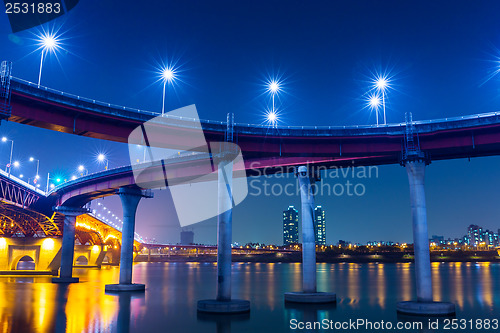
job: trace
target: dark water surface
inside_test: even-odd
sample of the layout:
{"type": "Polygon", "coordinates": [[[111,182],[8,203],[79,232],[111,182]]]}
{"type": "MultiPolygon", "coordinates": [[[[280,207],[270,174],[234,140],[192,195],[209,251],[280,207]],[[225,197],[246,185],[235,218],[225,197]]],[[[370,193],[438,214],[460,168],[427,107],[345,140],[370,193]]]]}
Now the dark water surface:
{"type": "MultiPolygon", "coordinates": [[[[211,263],[139,263],[134,265],[134,282],[146,284],[146,292],[142,294],[109,295],[104,292],[105,284],[118,282],[118,267],[98,269],[75,269],[75,275],[80,277],[80,283],[67,286],[52,284],[49,277],[0,277],[0,332],[167,332],[171,333],[208,332],[303,332],[315,330],[290,329],[290,320],[305,321],[320,321],[324,319],[335,322],[363,319],[374,322],[382,320],[394,323],[408,319],[397,315],[395,308],[398,301],[415,299],[413,265],[405,263],[397,264],[318,264],[318,290],[336,292],[338,300],[336,306],[293,306],[284,304],[283,293],[287,291],[299,291],[301,287],[301,264],[233,263],[233,297],[251,300],[251,311],[249,315],[227,316],[197,316],[196,303],[199,299],[215,298],[216,265],[211,263]]],[[[434,300],[452,301],[457,305],[457,319],[471,319],[500,318],[500,264],[478,263],[433,263],[434,300]]],[[[327,332],[382,332],[388,330],[363,329],[354,330],[323,330],[327,332]]],[[[471,332],[470,327],[462,330],[437,330],[445,332],[471,332]]],[[[430,330],[408,329],[401,332],[426,332],[430,330]]],[[[494,333],[500,330],[489,329],[494,333]]]]}

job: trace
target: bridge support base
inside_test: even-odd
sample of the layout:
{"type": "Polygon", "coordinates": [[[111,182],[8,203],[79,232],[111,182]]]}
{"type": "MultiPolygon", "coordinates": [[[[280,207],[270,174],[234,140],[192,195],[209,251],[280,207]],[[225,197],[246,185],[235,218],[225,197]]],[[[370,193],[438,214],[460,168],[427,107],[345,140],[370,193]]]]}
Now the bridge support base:
{"type": "Polygon", "coordinates": [[[302,303],[332,303],[336,302],[336,293],[320,292],[309,293],[303,292],[286,292],[284,295],[285,302],[302,303]]]}
{"type": "Polygon", "coordinates": [[[198,301],[197,308],[198,312],[213,313],[242,313],[250,311],[250,301],[237,299],[233,299],[228,301],[208,300],[202,300],[198,301]]]}
{"type": "Polygon", "coordinates": [[[105,291],[108,292],[144,292],[145,290],[145,285],[143,284],[109,284],[105,286],[105,291]]]}
{"type": "Polygon", "coordinates": [[[54,277],[51,282],[54,283],[77,283],[79,282],[79,278],[75,277],[54,277]]]}
{"type": "Polygon", "coordinates": [[[456,313],[455,304],[447,302],[427,302],[409,301],[404,302],[399,302],[397,305],[397,311],[402,314],[420,316],[447,316],[452,315],[456,313]]]}

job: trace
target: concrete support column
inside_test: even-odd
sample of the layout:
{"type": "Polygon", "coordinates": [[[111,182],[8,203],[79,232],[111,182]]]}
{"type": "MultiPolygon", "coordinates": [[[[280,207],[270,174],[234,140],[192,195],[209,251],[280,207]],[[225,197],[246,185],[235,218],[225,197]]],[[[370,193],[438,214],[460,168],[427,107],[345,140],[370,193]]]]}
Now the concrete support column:
{"type": "Polygon", "coordinates": [[[141,291],[145,290],[145,286],[142,284],[132,284],[133,247],[134,245],[135,221],[136,212],[140,199],[144,196],[141,190],[137,188],[120,188],[117,193],[119,196],[122,204],[123,214],[122,242],[121,246],[120,265],[119,284],[106,285],[104,290],[113,292],[116,291],[141,291]]]}
{"type": "Polygon", "coordinates": [[[302,236],[302,261],[303,293],[316,293],[316,254],[315,243],[314,220],[314,186],[310,178],[308,170],[305,166],[299,167],[297,175],[299,182],[301,201],[302,236]]]}
{"type": "Polygon", "coordinates": [[[426,161],[422,152],[417,152],[412,159],[405,161],[404,164],[408,175],[410,195],[410,201],[413,229],[414,247],[415,269],[417,301],[411,301],[401,302],[397,304],[397,311],[403,313],[413,315],[450,315],[455,313],[455,305],[447,302],[433,302],[433,296],[432,277],[428,231],[425,192],[424,184],[426,161]]]}
{"type": "Polygon", "coordinates": [[[227,301],[231,300],[231,265],[232,217],[232,161],[220,161],[218,168],[218,227],[217,250],[217,293],[216,300],[221,301],[227,301]]]}
{"type": "Polygon", "coordinates": [[[198,301],[198,311],[202,312],[219,313],[235,313],[248,312],[250,309],[250,302],[246,300],[231,299],[231,263],[232,217],[233,197],[232,192],[233,164],[232,160],[222,159],[218,164],[218,226],[217,249],[217,287],[215,300],[202,300],[198,301]]]}
{"type": "Polygon", "coordinates": [[[64,221],[62,241],[60,274],[59,278],[53,278],[52,283],[71,283],[78,282],[79,278],[72,277],[72,273],[74,256],[75,234],[77,216],[88,213],[88,209],[78,208],[72,207],[60,206],[55,208],[55,211],[64,214],[64,221]]]}
{"type": "Polygon", "coordinates": [[[299,182],[301,201],[302,237],[302,284],[303,288],[302,292],[289,292],[285,293],[285,301],[303,303],[327,303],[336,302],[336,293],[317,292],[316,269],[316,250],[314,224],[314,177],[310,174],[311,170],[306,166],[300,166],[297,171],[297,175],[299,182]]]}
{"type": "Polygon", "coordinates": [[[416,281],[417,301],[422,302],[433,302],[433,294],[431,270],[429,240],[428,233],[426,205],[424,185],[425,169],[425,161],[414,161],[406,163],[406,168],[409,181],[411,212],[413,224],[414,250],[416,281]]]}
{"type": "Polygon", "coordinates": [[[132,284],[133,247],[134,245],[135,219],[137,207],[142,196],[142,192],[139,190],[131,190],[124,188],[120,188],[118,194],[122,203],[123,215],[122,242],[119,281],[120,284],[132,284]]]}

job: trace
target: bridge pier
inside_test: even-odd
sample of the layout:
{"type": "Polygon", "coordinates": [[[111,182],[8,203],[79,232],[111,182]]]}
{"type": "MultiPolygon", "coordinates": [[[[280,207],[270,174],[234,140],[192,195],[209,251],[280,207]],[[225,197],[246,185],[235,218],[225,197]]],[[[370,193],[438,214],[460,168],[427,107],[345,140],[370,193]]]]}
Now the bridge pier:
{"type": "Polygon", "coordinates": [[[297,175],[299,182],[301,197],[302,236],[302,280],[303,292],[286,292],[284,296],[286,302],[307,303],[329,303],[336,302],[336,293],[317,292],[316,269],[316,250],[314,226],[314,178],[306,166],[300,166],[297,171],[297,175]]]}
{"type": "Polygon", "coordinates": [[[132,284],[132,277],[133,254],[136,212],[140,199],[145,196],[139,188],[126,188],[124,187],[119,189],[117,193],[121,200],[123,212],[123,219],[122,238],[120,264],[119,284],[110,284],[105,286],[105,291],[109,292],[130,291],[145,291],[145,284],[132,284]]]}
{"type": "Polygon", "coordinates": [[[453,303],[441,302],[433,302],[433,295],[432,277],[431,266],[427,219],[426,210],[425,191],[424,184],[426,160],[421,152],[415,152],[413,158],[404,161],[403,164],[407,171],[409,182],[411,207],[413,226],[415,269],[417,301],[411,301],[401,302],[397,304],[397,311],[401,313],[413,315],[447,315],[455,313],[455,306],[453,303]]]}
{"type": "Polygon", "coordinates": [[[88,209],[64,206],[58,206],[55,210],[60,213],[64,214],[64,222],[62,242],[61,255],[60,276],[57,278],[52,278],[52,283],[73,283],[80,282],[78,278],[72,276],[74,253],[75,238],[76,218],[82,214],[88,213],[88,209]]]}
{"type": "Polygon", "coordinates": [[[198,301],[197,308],[199,312],[218,313],[240,313],[250,311],[250,302],[246,300],[231,299],[231,262],[232,250],[231,246],[232,234],[232,213],[233,199],[232,194],[233,162],[223,159],[218,165],[218,227],[217,250],[217,294],[215,300],[202,300],[198,301]]]}

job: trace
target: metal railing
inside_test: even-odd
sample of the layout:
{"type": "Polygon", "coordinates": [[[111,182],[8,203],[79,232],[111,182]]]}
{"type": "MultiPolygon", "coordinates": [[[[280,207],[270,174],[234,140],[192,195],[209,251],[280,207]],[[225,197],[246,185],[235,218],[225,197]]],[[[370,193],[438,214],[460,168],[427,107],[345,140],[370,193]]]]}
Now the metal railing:
{"type": "MultiPolygon", "coordinates": [[[[196,152],[192,152],[182,156],[174,155],[170,156],[158,161],[147,161],[140,163],[132,165],[126,165],[102,171],[97,171],[81,177],[71,180],[65,182],[54,187],[47,192],[47,196],[64,188],[68,186],[91,180],[104,176],[109,177],[122,173],[127,172],[133,172],[133,167],[140,169],[142,163],[145,167],[156,166],[161,166],[163,161],[167,161],[167,163],[183,162],[196,160],[203,159],[207,158],[207,153],[196,152]]],[[[147,191],[143,194],[147,195],[151,195],[151,191],[147,191]]]]}
{"type": "Polygon", "coordinates": [[[46,192],[41,190],[35,186],[31,185],[19,178],[14,176],[11,173],[9,176],[9,173],[4,171],[5,170],[0,169],[0,175],[6,178],[16,182],[21,185],[32,191],[44,196],[46,196],[46,192]]]}
{"type": "MultiPolygon", "coordinates": [[[[160,113],[146,110],[128,107],[110,103],[103,102],[73,94],[66,93],[61,91],[43,86],[37,84],[23,79],[12,77],[12,82],[16,82],[36,89],[42,92],[48,92],[56,96],[63,97],[63,102],[79,107],[87,107],[94,106],[95,111],[101,111],[105,113],[110,113],[119,114],[123,111],[131,113],[131,115],[121,114],[125,117],[138,116],[146,116],[153,117],[160,116],[160,113]],[[87,103],[88,106],[82,105],[81,102],[87,103]]],[[[234,128],[238,127],[244,130],[257,129],[263,129],[275,132],[286,130],[334,130],[367,129],[398,128],[407,126],[405,122],[400,123],[361,125],[355,125],[313,126],[295,126],[273,125],[245,123],[234,123],[234,128]]],[[[413,121],[413,125],[421,125],[470,120],[500,115],[500,111],[493,112],[435,119],[429,120],[413,121]]],[[[225,131],[227,126],[227,122],[212,120],[200,119],[200,123],[221,126],[220,130],[225,131]]],[[[187,117],[174,116],[166,114],[165,117],[175,119],[186,121],[195,121],[195,119],[187,117]]]]}

